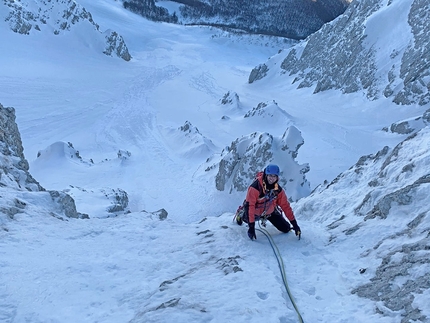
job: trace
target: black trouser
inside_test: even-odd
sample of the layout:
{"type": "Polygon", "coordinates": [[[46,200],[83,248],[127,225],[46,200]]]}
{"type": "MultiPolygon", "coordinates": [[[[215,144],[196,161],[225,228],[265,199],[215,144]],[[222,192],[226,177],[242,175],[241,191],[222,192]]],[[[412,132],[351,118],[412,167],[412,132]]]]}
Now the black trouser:
{"type": "MultiPolygon", "coordinates": [[[[273,211],[267,219],[280,231],[286,233],[290,231],[291,227],[289,223],[278,210],[279,209],[275,208],[274,213],[273,211]]],[[[247,223],[248,223],[248,210],[249,204],[248,206],[246,202],[245,204],[244,213],[242,220],[247,223]]],[[[260,218],[260,216],[256,216],[255,220],[258,221],[260,218]]]]}
{"type": "Polygon", "coordinates": [[[269,221],[280,231],[286,233],[290,231],[291,229],[291,227],[289,223],[277,209],[275,209],[275,210],[268,218],[269,221]]]}

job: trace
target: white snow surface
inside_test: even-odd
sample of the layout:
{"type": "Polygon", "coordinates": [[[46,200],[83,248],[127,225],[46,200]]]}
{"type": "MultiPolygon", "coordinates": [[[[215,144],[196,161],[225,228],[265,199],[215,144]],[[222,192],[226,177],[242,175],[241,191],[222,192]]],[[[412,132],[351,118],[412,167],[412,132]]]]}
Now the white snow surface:
{"type": "MultiPolygon", "coordinates": [[[[123,36],[132,56],[130,63],[105,55],[72,32],[56,35],[40,32],[27,36],[14,33],[0,20],[0,103],[14,108],[31,174],[48,190],[65,190],[75,199],[78,211],[89,215],[90,219],[69,219],[62,221],[48,215],[43,202],[46,194],[20,192],[19,198],[33,203],[31,209],[16,216],[0,234],[0,323],[150,322],[297,322],[298,318],[285,290],[276,259],[266,238],[257,231],[257,241],[248,240],[245,227],[232,223],[232,218],[245,193],[217,192],[213,177],[206,176],[202,165],[211,154],[218,154],[235,139],[256,131],[265,131],[280,137],[288,127],[278,122],[257,124],[244,121],[243,115],[261,102],[275,101],[301,132],[305,142],[298,152],[298,163],[310,163],[310,172],[306,175],[313,188],[345,171],[363,155],[375,153],[386,145],[392,147],[406,137],[381,131],[393,122],[418,116],[428,107],[411,106],[400,107],[385,99],[369,102],[362,93],[346,95],[333,91],[312,95],[312,89],[297,89],[274,76],[271,82],[248,84],[250,70],[287,45],[280,39],[258,36],[230,35],[215,29],[153,23],[123,9],[119,0],[76,0],[90,12],[102,31],[111,29],[123,36]],[[129,213],[110,217],[101,192],[119,188],[129,193],[129,213]],[[188,120],[204,136],[188,143],[175,131],[188,120]],[[235,111],[226,111],[219,101],[228,90],[240,96],[240,107],[235,111]],[[163,222],[154,212],[163,208],[169,213],[163,222]],[[118,150],[131,153],[128,158],[118,158],[118,150]],[[67,143],[71,143],[82,158],[77,158],[67,143]]],[[[359,256],[363,241],[354,240],[339,247],[328,246],[329,236],[322,224],[309,216],[302,218],[295,213],[303,233],[300,241],[292,233],[281,234],[269,224],[268,228],[283,257],[290,289],[305,322],[399,322],[400,312],[385,317],[377,313],[374,302],[351,294],[351,289],[368,281],[370,274],[359,275],[359,268],[378,264],[363,264],[359,256]]],[[[430,315],[424,300],[427,293],[416,298],[416,305],[430,315]]],[[[369,28],[385,30],[385,21],[369,21],[369,28]]],[[[337,208],[333,204],[324,205],[326,215],[337,208]]],[[[1,192],[9,197],[18,192],[1,192]]]]}

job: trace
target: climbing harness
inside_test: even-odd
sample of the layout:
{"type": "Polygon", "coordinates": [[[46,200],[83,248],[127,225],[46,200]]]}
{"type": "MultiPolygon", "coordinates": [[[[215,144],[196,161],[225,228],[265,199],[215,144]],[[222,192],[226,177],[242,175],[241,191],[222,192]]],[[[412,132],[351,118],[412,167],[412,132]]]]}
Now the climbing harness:
{"type": "MultiPolygon", "coordinates": [[[[281,274],[283,282],[290,300],[298,316],[299,321],[300,323],[304,323],[303,319],[300,313],[292,295],[288,285],[285,270],[284,263],[281,255],[280,252],[273,239],[269,232],[265,229],[261,227],[260,223],[259,221],[259,225],[260,229],[256,229],[265,235],[268,239],[274,253],[277,260],[278,264],[281,274]]],[[[264,228],[265,226],[265,222],[262,224],[264,228]]]]}
{"type": "Polygon", "coordinates": [[[265,194],[264,199],[265,199],[263,208],[264,210],[260,216],[257,216],[258,219],[255,220],[261,220],[264,227],[266,227],[267,218],[271,215],[267,215],[268,203],[272,202],[277,196],[277,195],[273,189],[272,189],[265,194]]]}
{"type": "MultiPolygon", "coordinates": [[[[266,214],[266,211],[264,211],[262,215],[258,216],[255,217],[255,221],[259,221],[260,225],[264,227],[266,227],[266,225],[267,221],[271,214],[266,214]]],[[[242,204],[241,206],[239,206],[236,212],[233,217],[233,223],[236,219],[237,222],[237,217],[241,217],[239,218],[243,220],[243,217],[245,210],[242,204]]]]}
{"type": "MultiPolygon", "coordinates": [[[[259,225],[263,226],[265,229],[268,218],[271,216],[271,214],[267,214],[267,210],[268,206],[266,206],[267,204],[267,202],[272,202],[276,197],[277,196],[274,190],[270,190],[265,196],[264,209],[263,213],[258,217],[257,218],[256,220],[260,220],[259,225]]],[[[278,208],[277,206],[274,208],[278,208]]]]}

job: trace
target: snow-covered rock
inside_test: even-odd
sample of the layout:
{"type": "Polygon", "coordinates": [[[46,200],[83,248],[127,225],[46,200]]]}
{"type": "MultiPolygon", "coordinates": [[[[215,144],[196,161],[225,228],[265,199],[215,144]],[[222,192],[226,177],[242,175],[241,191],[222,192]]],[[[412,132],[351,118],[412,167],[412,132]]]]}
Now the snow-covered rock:
{"type": "Polygon", "coordinates": [[[384,97],[391,98],[393,102],[404,105],[413,104],[425,105],[430,102],[430,28],[430,3],[425,0],[396,0],[390,1],[354,0],[342,16],[324,25],[321,29],[294,47],[271,58],[268,62],[255,68],[251,73],[249,83],[273,74],[285,75],[286,81],[292,81],[298,88],[314,87],[314,93],[336,88],[345,93],[363,91],[370,100],[384,97]]]}
{"type": "Polygon", "coordinates": [[[181,156],[188,158],[206,158],[214,152],[215,146],[212,141],[201,134],[197,127],[195,127],[191,122],[187,121],[183,125],[176,129],[171,127],[161,128],[160,126],[160,130],[164,137],[168,146],[181,156]]]}
{"type": "MultiPolygon", "coordinates": [[[[220,103],[224,111],[228,113],[240,113],[241,111],[241,105],[239,96],[236,92],[230,91],[224,95],[222,99],[220,99],[220,103]]],[[[228,119],[228,116],[224,116],[224,119],[228,119]]]]}
{"type": "Polygon", "coordinates": [[[32,176],[29,172],[29,165],[24,156],[21,138],[15,119],[15,113],[13,108],[5,108],[0,103],[0,193],[1,197],[0,204],[0,225],[5,231],[7,221],[15,218],[16,214],[23,213],[36,213],[47,214],[62,219],[66,217],[74,218],[85,217],[85,215],[78,213],[73,199],[68,195],[63,192],[53,191],[46,191],[32,176]]]}
{"type": "Polygon", "coordinates": [[[289,198],[294,201],[308,195],[310,191],[310,185],[305,175],[309,170],[309,164],[299,165],[295,159],[297,156],[299,148],[303,145],[304,141],[299,131],[296,127],[290,126],[281,137],[275,137],[267,133],[256,132],[249,135],[239,138],[232,142],[230,146],[225,148],[222,152],[220,156],[215,156],[207,161],[206,171],[216,170],[215,183],[217,189],[221,191],[245,191],[254,179],[257,172],[263,170],[266,165],[270,163],[274,163],[278,164],[281,170],[280,183],[284,188],[289,198]]]}
{"type": "Polygon", "coordinates": [[[116,56],[128,61],[132,58],[123,38],[114,31],[108,30],[103,33],[100,31],[99,26],[93,19],[90,12],[73,0],[52,0],[47,1],[25,0],[21,1],[7,0],[0,1],[0,19],[5,21],[9,26],[11,31],[24,35],[30,35],[41,32],[59,35],[66,32],[73,32],[79,34],[83,41],[90,42],[103,53],[109,56],[116,56]]]}
{"type": "Polygon", "coordinates": [[[102,188],[87,188],[70,185],[68,188],[64,189],[64,192],[71,196],[76,202],[78,210],[85,210],[90,218],[106,218],[115,216],[129,212],[128,209],[129,200],[127,192],[119,188],[110,188],[106,187],[102,188]]]}
{"type": "Polygon", "coordinates": [[[356,253],[369,268],[365,277],[358,281],[352,292],[362,297],[370,298],[378,304],[377,311],[384,314],[399,313],[403,318],[401,322],[420,321],[427,322],[429,318],[418,304],[428,304],[428,294],[430,290],[430,276],[429,272],[430,256],[429,240],[430,232],[430,217],[428,199],[430,192],[430,128],[426,127],[412,135],[392,149],[386,147],[374,155],[364,156],[352,167],[341,174],[332,182],[316,189],[310,196],[297,202],[294,208],[300,218],[310,220],[325,226],[330,233],[329,245],[333,248],[348,249],[350,255],[356,253]]]}
{"type": "MultiPolygon", "coordinates": [[[[104,167],[118,167],[131,159],[131,152],[124,150],[117,151],[117,159],[105,159],[98,163],[94,163],[92,159],[83,158],[75,148],[71,142],[63,142],[59,141],[52,144],[38,152],[36,160],[32,163],[32,167],[34,174],[44,173],[47,170],[52,170],[51,173],[54,178],[58,178],[72,169],[82,171],[104,167]]],[[[99,218],[116,216],[117,215],[127,213],[129,200],[127,192],[120,188],[102,187],[94,187],[89,184],[81,186],[71,184],[67,187],[61,187],[61,191],[69,195],[74,199],[77,209],[86,213],[88,217],[99,217],[99,218]]]]}
{"type": "Polygon", "coordinates": [[[39,191],[43,190],[39,183],[34,179],[28,171],[30,166],[24,156],[23,148],[21,138],[15,119],[15,110],[10,107],[3,107],[0,103],[0,152],[1,156],[0,171],[0,187],[8,187],[16,189],[23,189],[31,191],[39,191]]]}
{"type": "Polygon", "coordinates": [[[383,130],[389,132],[401,134],[410,134],[416,132],[429,125],[430,125],[430,109],[426,110],[422,116],[411,118],[405,120],[401,120],[390,125],[390,127],[384,127],[383,130]]]}

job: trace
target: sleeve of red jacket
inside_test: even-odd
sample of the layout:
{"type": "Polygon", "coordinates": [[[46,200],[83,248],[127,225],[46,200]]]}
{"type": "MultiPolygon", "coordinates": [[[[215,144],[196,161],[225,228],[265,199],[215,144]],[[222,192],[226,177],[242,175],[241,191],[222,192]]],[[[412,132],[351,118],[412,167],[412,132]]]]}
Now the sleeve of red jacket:
{"type": "Polygon", "coordinates": [[[256,205],[259,194],[259,191],[252,187],[249,187],[247,192],[246,199],[246,200],[249,204],[248,214],[249,218],[249,223],[251,223],[255,222],[255,219],[256,205]]]}
{"type": "Polygon", "coordinates": [[[277,199],[277,203],[285,214],[289,221],[291,221],[295,220],[295,218],[294,214],[287,197],[284,190],[282,190],[279,194],[277,199]]]}

